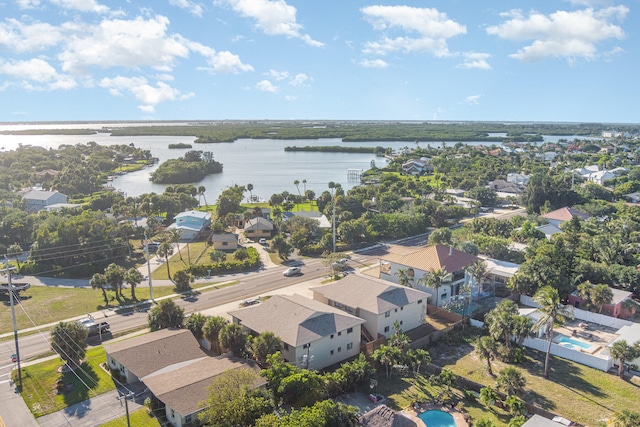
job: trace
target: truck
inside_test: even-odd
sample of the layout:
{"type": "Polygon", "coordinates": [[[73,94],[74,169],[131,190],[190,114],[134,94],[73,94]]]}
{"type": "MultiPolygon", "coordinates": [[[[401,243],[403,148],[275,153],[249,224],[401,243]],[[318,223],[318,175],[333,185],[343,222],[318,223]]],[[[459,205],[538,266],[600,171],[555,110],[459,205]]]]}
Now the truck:
{"type": "MultiPolygon", "coordinates": [[[[30,288],[30,284],[28,283],[12,283],[12,287],[13,291],[18,293],[26,290],[30,288]]],[[[4,293],[8,294],[9,292],[9,287],[8,283],[0,283],[0,293],[4,293]]]]}
{"type": "Polygon", "coordinates": [[[87,329],[87,335],[90,336],[96,335],[108,332],[110,328],[109,322],[103,321],[97,322],[89,317],[84,319],[78,320],[78,323],[83,326],[87,329]]]}

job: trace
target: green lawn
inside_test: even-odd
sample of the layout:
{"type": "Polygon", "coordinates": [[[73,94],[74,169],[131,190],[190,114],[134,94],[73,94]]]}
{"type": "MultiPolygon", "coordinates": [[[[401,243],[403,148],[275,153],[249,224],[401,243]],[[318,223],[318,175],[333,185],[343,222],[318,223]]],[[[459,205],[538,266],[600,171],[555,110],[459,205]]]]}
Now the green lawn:
{"type": "MultiPolygon", "coordinates": [[[[148,413],[147,409],[143,408],[131,413],[130,414],[130,425],[138,427],[160,427],[161,425],[156,418],[148,413]]],[[[121,427],[127,425],[127,421],[126,416],[124,416],[101,425],[100,427],[121,427]]]]}
{"type": "MultiPolygon", "coordinates": [[[[527,349],[527,360],[521,365],[514,365],[522,371],[527,382],[524,400],[585,425],[597,425],[619,411],[626,409],[638,410],[640,406],[638,399],[640,387],[610,374],[571,361],[551,356],[549,380],[543,378],[545,353],[527,349]]],[[[480,360],[469,344],[450,346],[451,356],[433,360],[434,364],[451,369],[457,374],[484,385],[496,386],[495,379],[486,372],[486,361],[480,360]]],[[[493,363],[493,371],[497,374],[508,364],[497,361],[493,363]]]]}
{"type": "MultiPolygon", "coordinates": [[[[74,404],[115,389],[115,385],[109,373],[105,372],[99,365],[106,362],[106,355],[102,347],[88,349],[84,364],[74,372],[61,373],[57,371],[64,363],[59,359],[51,360],[32,365],[22,369],[22,397],[33,414],[38,417],[57,411],[74,404]],[[59,393],[56,386],[60,378],[68,387],[69,391],[65,393],[59,393]]],[[[17,372],[13,372],[13,377],[17,384],[17,372]]]]}

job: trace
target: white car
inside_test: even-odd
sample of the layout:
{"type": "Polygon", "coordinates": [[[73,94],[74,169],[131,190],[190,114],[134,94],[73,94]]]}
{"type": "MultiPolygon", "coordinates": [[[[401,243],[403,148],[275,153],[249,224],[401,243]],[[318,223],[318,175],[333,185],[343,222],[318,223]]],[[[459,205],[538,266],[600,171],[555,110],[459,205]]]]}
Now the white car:
{"type": "Polygon", "coordinates": [[[283,272],[283,274],[285,277],[289,277],[301,275],[301,269],[298,267],[291,267],[289,268],[283,272]]]}
{"type": "Polygon", "coordinates": [[[343,269],[347,267],[349,263],[349,259],[347,258],[342,258],[332,263],[332,267],[337,270],[339,270],[343,269]]]}

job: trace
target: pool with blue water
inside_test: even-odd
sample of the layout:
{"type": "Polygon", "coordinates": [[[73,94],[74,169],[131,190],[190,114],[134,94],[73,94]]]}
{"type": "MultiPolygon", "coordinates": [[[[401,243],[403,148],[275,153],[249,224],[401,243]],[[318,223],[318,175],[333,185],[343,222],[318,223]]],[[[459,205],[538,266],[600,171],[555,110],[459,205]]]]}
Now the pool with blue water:
{"type": "Polygon", "coordinates": [[[456,423],[452,415],[446,412],[439,410],[429,410],[418,415],[419,418],[424,422],[427,427],[456,427],[456,423]]]}

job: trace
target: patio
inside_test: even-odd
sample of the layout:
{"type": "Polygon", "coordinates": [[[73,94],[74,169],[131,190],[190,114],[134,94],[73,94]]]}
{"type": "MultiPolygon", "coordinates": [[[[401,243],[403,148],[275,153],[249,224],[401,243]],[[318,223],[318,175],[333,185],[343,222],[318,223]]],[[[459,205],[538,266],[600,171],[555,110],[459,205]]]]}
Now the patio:
{"type": "Polygon", "coordinates": [[[568,337],[590,344],[593,349],[585,352],[593,355],[597,355],[610,343],[618,336],[616,329],[581,320],[573,319],[568,321],[563,325],[555,328],[556,337],[554,337],[554,342],[558,338],[558,334],[568,337]]]}

